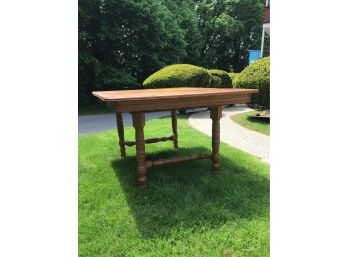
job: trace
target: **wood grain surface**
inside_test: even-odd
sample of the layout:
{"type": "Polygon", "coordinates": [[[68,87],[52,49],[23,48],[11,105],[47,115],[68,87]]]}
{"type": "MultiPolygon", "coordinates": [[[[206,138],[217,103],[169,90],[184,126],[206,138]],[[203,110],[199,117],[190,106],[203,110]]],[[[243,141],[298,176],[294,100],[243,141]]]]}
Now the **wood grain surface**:
{"type": "Polygon", "coordinates": [[[207,88],[185,87],[179,88],[148,89],[134,90],[102,91],[93,92],[93,95],[97,97],[111,108],[117,112],[153,111],[164,110],[170,110],[188,108],[206,107],[211,106],[219,106],[236,103],[246,103],[250,102],[252,93],[258,93],[258,89],[243,89],[221,88],[207,88]]]}

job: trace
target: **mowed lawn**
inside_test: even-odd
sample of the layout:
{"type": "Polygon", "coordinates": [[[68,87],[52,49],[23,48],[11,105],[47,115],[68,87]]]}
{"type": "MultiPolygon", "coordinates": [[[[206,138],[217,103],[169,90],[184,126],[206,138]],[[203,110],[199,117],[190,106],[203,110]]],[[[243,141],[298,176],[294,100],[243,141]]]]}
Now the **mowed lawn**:
{"type": "MultiPolygon", "coordinates": [[[[148,188],[139,190],[136,183],[136,170],[135,147],[127,148],[127,158],[120,159],[116,130],[101,133],[79,136],[79,256],[83,257],[94,256],[146,256],[151,257],[166,256],[243,256],[264,257],[269,255],[270,230],[269,225],[269,166],[263,163],[255,157],[222,143],[220,150],[221,156],[221,172],[219,176],[211,176],[211,162],[207,160],[199,160],[148,169],[148,188]]],[[[154,159],[193,153],[197,151],[211,151],[211,138],[197,131],[189,126],[185,117],[179,115],[178,124],[180,150],[174,151],[171,141],[146,145],[147,157],[154,159]]],[[[170,117],[148,121],[145,130],[145,138],[171,135],[170,117]]],[[[126,140],[134,140],[134,129],[128,126],[125,130],[126,140]]]]}
{"type": "Polygon", "coordinates": [[[241,125],[247,128],[261,133],[266,135],[270,135],[270,124],[269,120],[265,119],[265,120],[255,118],[255,117],[252,116],[255,115],[259,113],[258,111],[250,111],[252,112],[248,112],[235,115],[231,116],[231,119],[241,125]]]}

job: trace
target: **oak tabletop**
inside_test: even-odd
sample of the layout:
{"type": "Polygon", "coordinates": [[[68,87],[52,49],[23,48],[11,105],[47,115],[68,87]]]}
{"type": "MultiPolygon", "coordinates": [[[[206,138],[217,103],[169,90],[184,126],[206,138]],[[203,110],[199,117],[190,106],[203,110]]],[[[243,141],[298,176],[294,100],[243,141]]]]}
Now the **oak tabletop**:
{"type": "Polygon", "coordinates": [[[171,109],[178,108],[201,107],[223,105],[233,103],[245,103],[249,102],[252,94],[258,93],[258,89],[246,89],[224,88],[212,88],[190,87],[181,87],[177,88],[142,89],[134,90],[97,91],[91,93],[117,112],[134,111],[170,110],[171,109]]]}
{"type": "Polygon", "coordinates": [[[127,90],[103,91],[96,91],[92,94],[104,101],[126,100],[137,99],[146,99],[173,98],[189,96],[197,96],[201,97],[213,95],[236,94],[245,92],[250,93],[256,93],[259,91],[256,89],[245,89],[223,88],[211,88],[189,87],[181,87],[177,88],[169,88],[149,89],[127,90]]]}

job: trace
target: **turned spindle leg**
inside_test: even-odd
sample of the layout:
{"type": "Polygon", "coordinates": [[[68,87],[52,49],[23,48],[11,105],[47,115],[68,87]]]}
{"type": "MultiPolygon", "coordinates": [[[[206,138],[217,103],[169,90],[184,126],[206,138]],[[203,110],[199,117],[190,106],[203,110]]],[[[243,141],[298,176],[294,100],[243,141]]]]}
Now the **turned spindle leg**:
{"type": "Polygon", "coordinates": [[[145,116],[144,112],[134,112],[136,113],[132,113],[133,127],[135,128],[136,148],[137,167],[138,179],[138,183],[140,187],[146,187],[147,182],[146,171],[146,164],[145,147],[144,132],[145,120],[145,116]]]}
{"type": "Polygon", "coordinates": [[[172,110],[171,113],[172,123],[173,139],[174,148],[178,148],[178,141],[177,124],[177,112],[176,110],[172,110]]]}
{"type": "Polygon", "coordinates": [[[123,120],[122,113],[116,113],[117,128],[118,132],[119,139],[119,143],[121,155],[121,157],[125,157],[126,153],[125,148],[124,131],[123,120]]]}
{"type": "Polygon", "coordinates": [[[219,160],[219,156],[220,136],[220,119],[222,115],[222,107],[211,107],[210,110],[210,116],[212,120],[212,170],[214,175],[217,175],[219,171],[220,165],[219,160]]]}

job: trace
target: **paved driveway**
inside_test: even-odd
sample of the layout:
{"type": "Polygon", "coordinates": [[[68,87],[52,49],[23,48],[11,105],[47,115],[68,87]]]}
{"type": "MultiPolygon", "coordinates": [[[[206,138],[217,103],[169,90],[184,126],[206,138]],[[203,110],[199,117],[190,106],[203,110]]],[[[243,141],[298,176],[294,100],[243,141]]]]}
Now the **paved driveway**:
{"type": "MultiPolygon", "coordinates": [[[[78,133],[79,135],[99,132],[112,129],[116,129],[116,119],[115,114],[104,114],[100,115],[87,115],[78,117],[78,133]]],[[[156,118],[170,115],[170,112],[166,111],[162,112],[157,112],[145,113],[146,120],[148,120],[156,118]]],[[[130,113],[123,113],[124,127],[132,125],[132,121],[130,113]]]]}
{"type": "MultiPolygon", "coordinates": [[[[247,152],[259,157],[265,162],[269,163],[270,159],[270,137],[265,135],[258,132],[253,131],[241,126],[232,120],[231,121],[230,116],[245,112],[253,111],[245,105],[238,105],[234,107],[224,108],[222,113],[222,117],[220,121],[220,135],[221,141],[247,152]]],[[[193,127],[210,136],[211,136],[211,127],[212,122],[210,118],[210,113],[207,111],[194,114],[189,117],[189,122],[193,127]]]]}

